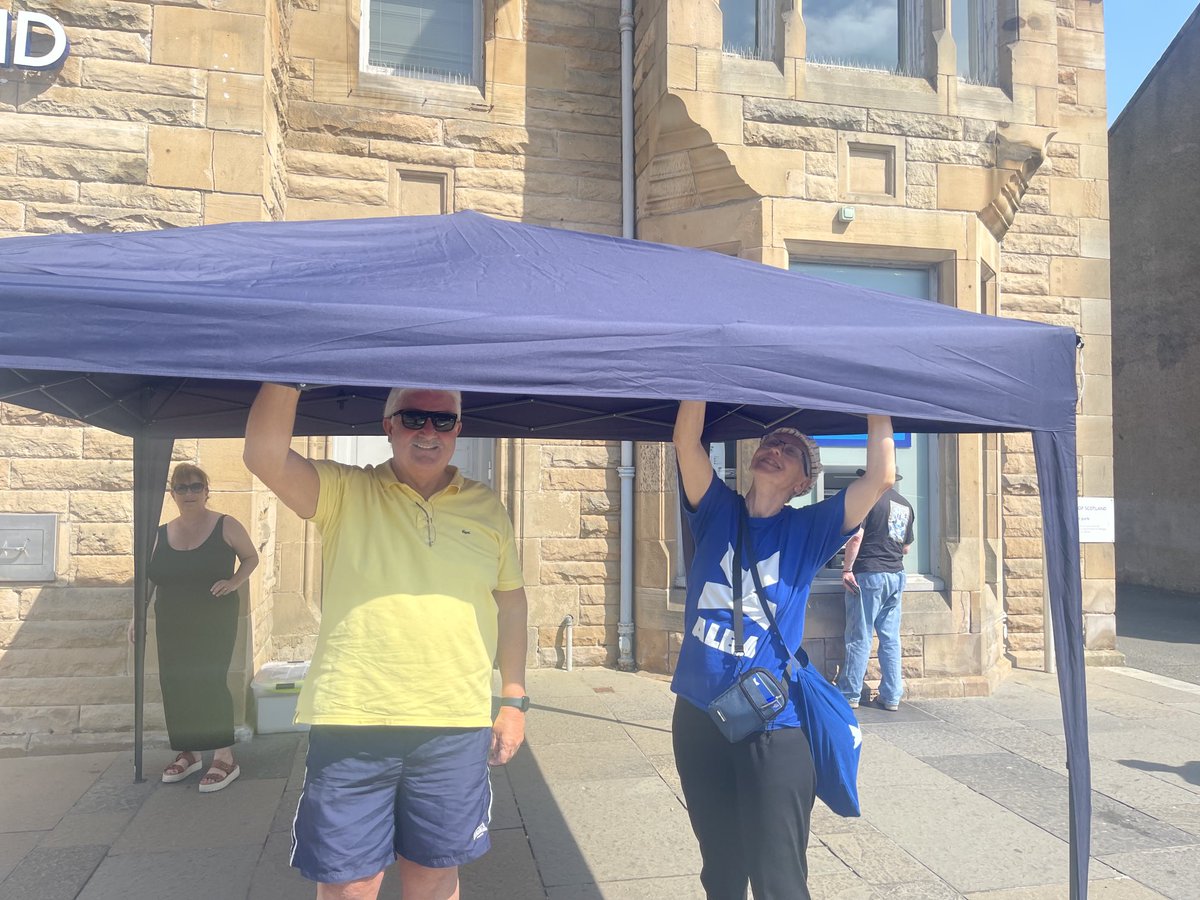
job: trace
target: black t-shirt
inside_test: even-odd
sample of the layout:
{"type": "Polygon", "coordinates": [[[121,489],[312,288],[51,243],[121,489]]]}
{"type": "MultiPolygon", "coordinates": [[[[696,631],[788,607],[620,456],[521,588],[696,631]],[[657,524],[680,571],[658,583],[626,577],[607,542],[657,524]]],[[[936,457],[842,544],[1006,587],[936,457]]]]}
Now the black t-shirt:
{"type": "Polygon", "coordinates": [[[853,566],[853,573],[897,573],[903,571],[904,547],[914,541],[913,529],[915,517],[912,505],[894,489],[889,489],[872,508],[864,521],[862,542],[853,566]]]}

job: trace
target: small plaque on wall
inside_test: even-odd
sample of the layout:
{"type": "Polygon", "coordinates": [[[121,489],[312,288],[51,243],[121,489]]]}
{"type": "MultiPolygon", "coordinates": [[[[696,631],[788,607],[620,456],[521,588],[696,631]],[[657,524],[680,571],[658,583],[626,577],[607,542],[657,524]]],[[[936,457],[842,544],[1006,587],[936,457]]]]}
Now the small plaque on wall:
{"type": "Polygon", "coordinates": [[[1079,527],[1079,538],[1081,543],[1111,543],[1115,541],[1114,499],[1099,497],[1078,497],[1079,527]]]}
{"type": "Polygon", "coordinates": [[[27,582],[46,582],[55,580],[55,569],[57,522],[57,514],[26,514],[8,513],[0,515],[0,583],[27,582]]]}

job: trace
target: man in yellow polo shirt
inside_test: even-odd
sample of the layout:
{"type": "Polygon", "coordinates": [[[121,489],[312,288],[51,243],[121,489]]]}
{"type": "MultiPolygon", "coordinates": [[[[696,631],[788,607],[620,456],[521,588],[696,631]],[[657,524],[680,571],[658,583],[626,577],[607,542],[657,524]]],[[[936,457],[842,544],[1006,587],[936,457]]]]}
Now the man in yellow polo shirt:
{"type": "Polygon", "coordinates": [[[362,468],[306,459],[290,449],[300,386],[264,384],[250,411],[245,442],[245,464],[294,512],[315,522],[321,532],[323,561],[322,621],[314,656],[298,702],[297,720],[311,725],[305,785],[293,830],[292,865],[318,884],[318,900],[376,898],[385,868],[397,860],[405,900],[458,898],[458,866],[486,853],[491,800],[488,766],[506,763],[524,740],[527,605],[511,522],[493,492],[449,466],[461,425],[461,397],[456,391],[393,389],[384,407],[383,426],[394,453],[388,463],[362,468]],[[502,687],[499,714],[492,722],[492,660],[499,666],[502,687]]]}

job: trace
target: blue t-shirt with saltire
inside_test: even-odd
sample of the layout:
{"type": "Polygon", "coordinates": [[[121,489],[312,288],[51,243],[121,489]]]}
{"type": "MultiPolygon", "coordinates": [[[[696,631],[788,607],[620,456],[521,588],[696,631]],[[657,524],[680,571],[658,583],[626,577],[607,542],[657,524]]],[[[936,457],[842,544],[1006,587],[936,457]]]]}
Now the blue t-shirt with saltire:
{"type": "MultiPolygon", "coordinates": [[[[764,593],[787,646],[798,650],[803,637],[806,610],[812,580],[850,535],[844,532],[844,491],[817,504],[797,509],[786,506],[774,516],[747,519],[747,543],[742,555],[743,632],[744,656],[740,662],[733,649],[733,558],[741,501],[736,493],[715,476],[694,512],[683,506],[695,540],[695,552],[688,576],[682,643],[671,690],[703,710],[741,674],[753,667],[762,667],[784,680],[789,652],[771,628],[757,595],[749,568],[751,556],[756,561],[764,593]]],[[[767,726],[772,729],[800,726],[795,706],[796,688],[792,686],[787,707],[767,726]]]]}

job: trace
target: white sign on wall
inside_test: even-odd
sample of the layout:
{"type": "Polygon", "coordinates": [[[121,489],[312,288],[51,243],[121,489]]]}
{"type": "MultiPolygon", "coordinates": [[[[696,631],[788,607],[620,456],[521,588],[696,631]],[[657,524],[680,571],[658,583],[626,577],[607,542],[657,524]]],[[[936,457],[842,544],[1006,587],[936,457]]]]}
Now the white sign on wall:
{"type": "Polygon", "coordinates": [[[1080,543],[1111,543],[1115,541],[1114,498],[1078,497],[1079,529],[1080,543]]]}
{"type": "Polygon", "coordinates": [[[29,11],[18,11],[15,18],[15,29],[11,28],[12,13],[0,9],[0,66],[40,70],[52,69],[62,64],[69,53],[69,42],[64,27],[52,17],[44,13],[29,11]],[[38,32],[49,33],[50,47],[35,53],[32,45],[34,36],[38,32]]]}

